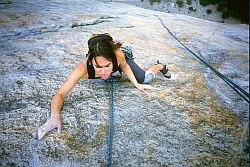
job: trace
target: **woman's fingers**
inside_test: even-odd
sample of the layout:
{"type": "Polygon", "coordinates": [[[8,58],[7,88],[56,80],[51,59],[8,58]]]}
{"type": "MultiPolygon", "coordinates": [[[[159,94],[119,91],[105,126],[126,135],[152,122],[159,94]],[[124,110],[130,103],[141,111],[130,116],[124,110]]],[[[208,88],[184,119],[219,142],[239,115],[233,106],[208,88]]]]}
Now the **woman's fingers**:
{"type": "Polygon", "coordinates": [[[59,135],[61,132],[61,128],[62,126],[59,118],[53,118],[51,117],[45,124],[38,128],[38,138],[39,140],[43,138],[44,136],[45,135],[50,131],[56,128],[57,128],[57,131],[59,135]]]}
{"type": "Polygon", "coordinates": [[[155,89],[150,85],[143,85],[144,87],[144,89],[146,89],[150,90],[155,89]]]}
{"type": "MultiPolygon", "coordinates": [[[[50,131],[50,129],[48,127],[46,127],[46,125],[44,125],[42,126],[38,129],[38,139],[40,140],[40,139],[42,139],[44,135],[50,131]]],[[[52,130],[52,129],[51,129],[52,130]]]]}
{"type": "Polygon", "coordinates": [[[138,84],[137,86],[137,90],[138,89],[143,92],[148,92],[145,90],[150,90],[155,89],[150,85],[142,84],[138,84]]]}
{"type": "Polygon", "coordinates": [[[62,129],[61,123],[57,128],[57,133],[60,134],[61,134],[61,127],[62,129]]]}

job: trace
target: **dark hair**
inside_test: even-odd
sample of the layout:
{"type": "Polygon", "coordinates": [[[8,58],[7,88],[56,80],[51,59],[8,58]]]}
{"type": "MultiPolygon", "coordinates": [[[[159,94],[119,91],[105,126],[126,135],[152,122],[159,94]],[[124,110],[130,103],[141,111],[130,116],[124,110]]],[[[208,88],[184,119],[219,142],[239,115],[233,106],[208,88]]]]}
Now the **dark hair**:
{"type": "Polygon", "coordinates": [[[121,47],[122,44],[120,43],[115,43],[114,44],[113,39],[111,36],[104,34],[99,34],[93,37],[88,40],[89,54],[89,56],[88,61],[92,62],[93,58],[95,60],[97,56],[102,56],[109,61],[111,61],[113,64],[113,71],[117,71],[118,69],[118,65],[115,53],[115,50],[121,47]]]}

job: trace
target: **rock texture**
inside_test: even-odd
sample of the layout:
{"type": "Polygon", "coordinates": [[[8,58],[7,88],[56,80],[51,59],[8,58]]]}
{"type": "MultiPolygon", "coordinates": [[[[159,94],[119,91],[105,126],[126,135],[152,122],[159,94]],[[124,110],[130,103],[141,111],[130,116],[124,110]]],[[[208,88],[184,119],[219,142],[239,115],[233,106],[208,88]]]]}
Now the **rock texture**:
{"type": "Polygon", "coordinates": [[[57,134],[55,130],[46,135],[41,141],[37,140],[37,128],[45,122],[50,115],[50,101],[57,89],[66,79],[75,66],[82,60],[87,50],[87,41],[91,34],[108,32],[117,40],[132,47],[137,63],[145,68],[155,63],[158,58],[161,62],[168,63],[172,73],[172,77],[169,81],[159,74],[152,85],[156,89],[143,93],[135,89],[125,76],[115,83],[115,127],[113,143],[113,166],[139,166],[143,167],[170,166],[176,167],[197,166],[248,166],[248,119],[249,105],[210,70],[194,57],[172,38],[167,31],[161,24],[158,18],[162,19],[164,23],[182,42],[247,91],[249,87],[249,42],[248,25],[236,25],[217,23],[182,15],[162,13],[120,3],[79,0],[64,1],[60,0],[41,1],[35,0],[13,0],[0,2],[1,59],[0,102],[0,162],[0,166],[18,166],[47,167],[62,166],[66,167],[79,166],[105,166],[107,162],[107,132],[109,124],[109,114],[111,107],[111,83],[101,80],[81,80],[66,98],[62,112],[63,130],[61,135],[57,134]]]}

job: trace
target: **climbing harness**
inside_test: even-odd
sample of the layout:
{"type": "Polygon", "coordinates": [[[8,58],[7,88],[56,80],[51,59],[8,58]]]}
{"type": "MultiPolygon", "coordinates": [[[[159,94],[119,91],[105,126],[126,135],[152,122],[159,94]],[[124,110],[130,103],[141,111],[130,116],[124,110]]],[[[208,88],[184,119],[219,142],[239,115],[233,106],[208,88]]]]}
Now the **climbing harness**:
{"type": "Polygon", "coordinates": [[[208,63],[192,51],[181,42],[172,32],[168,29],[160,18],[158,18],[165,29],[167,29],[167,30],[173,38],[174,38],[186,49],[202,62],[213,71],[215,72],[217,76],[218,76],[223,80],[238,94],[247,102],[249,103],[249,93],[248,93],[239,86],[236,84],[231,80],[221,73],[208,63]]]}
{"type": "Polygon", "coordinates": [[[112,77],[109,79],[111,82],[111,106],[109,121],[108,139],[108,158],[107,167],[111,167],[112,165],[112,148],[113,142],[112,144],[113,140],[114,126],[114,79],[112,77]]]}

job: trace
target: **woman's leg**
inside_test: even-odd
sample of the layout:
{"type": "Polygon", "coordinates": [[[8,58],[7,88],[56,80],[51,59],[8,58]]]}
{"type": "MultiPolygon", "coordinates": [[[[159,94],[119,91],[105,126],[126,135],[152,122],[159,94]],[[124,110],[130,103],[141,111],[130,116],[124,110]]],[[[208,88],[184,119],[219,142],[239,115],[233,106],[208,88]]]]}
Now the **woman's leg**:
{"type": "Polygon", "coordinates": [[[155,79],[155,75],[160,71],[165,77],[170,78],[171,76],[170,72],[169,71],[166,67],[166,65],[164,65],[158,62],[154,65],[146,70],[146,71],[142,69],[135,63],[133,59],[126,59],[127,62],[134,74],[138,82],[141,83],[149,84],[150,83],[155,79]]]}
{"type": "Polygon", "coordinates": [[[164,66],[163,64],[158,64],[154,65],[146,70],[149,71],[150,71],[154,73],[155,75],[159,72],[161,71],[159,70],[162,70],[164,66]]]}
{"type": "Polygon", "coordinates": [[[158,61],[156,62],[158,63],[147,69],[149,70],[146,70],[152,72],[156,75],[159,71],[160,72],[167,78],[171,78],[171,74],[169,70],[166,65],[163,64],[158,61]]]}

